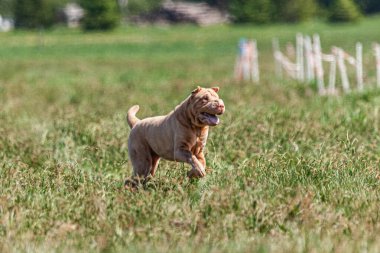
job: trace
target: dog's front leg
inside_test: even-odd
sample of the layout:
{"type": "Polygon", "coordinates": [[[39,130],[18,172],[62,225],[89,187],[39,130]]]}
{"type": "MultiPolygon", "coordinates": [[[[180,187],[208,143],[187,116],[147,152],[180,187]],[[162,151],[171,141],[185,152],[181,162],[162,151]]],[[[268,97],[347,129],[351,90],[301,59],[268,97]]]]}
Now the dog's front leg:
{"type": "Polygon", "coordinates": [[[192,170],[188,172],[188,177],[193,178],[193,177],[197,177],[198,178],[203,177],[206,175],[204,166],[200,163],[200,161],[190,152],[192,151],[181,149],[177,149],[174,154],[176,162],[177,161],[189,163],[192,167],[192,170]]]}

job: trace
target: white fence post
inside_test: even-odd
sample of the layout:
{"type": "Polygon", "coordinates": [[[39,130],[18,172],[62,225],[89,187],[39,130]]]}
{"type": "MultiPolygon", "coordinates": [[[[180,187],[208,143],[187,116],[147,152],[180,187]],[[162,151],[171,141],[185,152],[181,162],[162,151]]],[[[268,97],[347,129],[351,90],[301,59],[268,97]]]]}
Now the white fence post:
{"type": "Polygon", "coordinates": [[[330,65],[330,70],[329,83],[329,87],[328,89],[330,94],[335,94],[337,93],[335,85],[336,83],[336,58],[334,55],[330,65]]]}
{"type": "Polygon", "coordinates": [[[377,87],[380,88],[380,44],[375,43],[374,46],[376,61],[376,67],[377,83],[377,87]]]}
{"type": "Polygon", "coordinates": [[[297,71],[297,77],[300,82],[304,81],[304,45],[303,35],[299,33],[296,36],[296,57],[297,71]]]}
{"type": "Polygon", "coordinates": [[[322,61],[322,55],[321,50],[320,39],[318,34],[316,34],[313,36],[314,44],[314,49],[316,74],[318,89],[320,94],[324,94],[325,93],[324,80],[324,75],[322,61]]]}
{"type": "MultiPolygon", "coordinates": [[[[273,39],[273,50],[276,68],[276,75],[282,78],[283,74],[283,70],[292,78],[303,82],[304,77],[303,68],[303,45],[302,36],[297,36],[296,59],[295,63],[290,60],[288,56],[281,52],[279,45],[278,39],[273,39]]],[[[294,48],[292,44],[288,44],[288,49],[290,57],[294,55],[294,48]]]]}
{"type": "Polygon", "coordinates": [[[242,63],[243,79],[245,80],[249,80],[250,76],[250,61],[249,56],[251,52],[251,49],[248,41],[245,41],[243,44],[243,56],[242,63]]]}
{"type": "Polygon", "coordinates": [[[304,45],[305,49],[306,65],[306,79],[309,83],[310,82],[315,79],[314,70],[314,58],[312,44],[310,36],[305,36],[304,45]]]}
{"type": "Polygon", "coordinates": [[[356,45],[356,65],[355,63],[356,69],[357,87],[359,91],[362,91],[364,87],[363,84],[363,71],[362,54],[363,48],[361,43],[359,41],[356,45]]]}
{"type": "Polygon", "coordinates": [[[243,60],[244,48],[243,50],[244,44],[244,39],[240,39],[238,46],[238,52],[235,65],[235,79],[240,81],[241,80],[243,79],[243,68],[242,63],[243,65],[243,60]]]}
{"type": "Polygon", "coordinates": [[[350,88],[349,81],[348,79],[346,66],[344,60],[344,52],[341,48],[337,48],[337,61],[341,76],[342,83],[343,87],[343,89],[346,93],[350,92],[350,88]]]}
{"type": "Polygon", "coordinates": [[[259,67],[259,63],[258,59],[259,55],[257,46],[257,42],[258,41],[254,40],[250,43],[252,43],[252,80],[256,83],[258,83],[260,79],[259,67]]]}
{"type": "Polygon", "coordinates": [[[259,67],[258,54],[257,43],[255,40],[249,41],[245,39],[241,39],[239,43],[239,48],[238,55],[236,59],[235,68],[235,79],[240,81],[241,80],[246,80],[244,81],[252,80],[257,83],[259,82],[259,67]]]}

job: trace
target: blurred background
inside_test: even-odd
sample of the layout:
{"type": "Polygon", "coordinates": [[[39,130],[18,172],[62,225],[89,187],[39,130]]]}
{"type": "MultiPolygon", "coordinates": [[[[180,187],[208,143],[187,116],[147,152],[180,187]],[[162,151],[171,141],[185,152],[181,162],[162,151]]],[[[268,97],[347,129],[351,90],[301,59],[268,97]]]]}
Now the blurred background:
{"type": "Polygon", "coordinates": [[[376,0],[245,0],[184,0],[178,1],[170,0],[39,0],[0,0],[0,30],[7,31],[16,28],[28,29],[41,28],[49,28],[56,25],[66,25],[70,27],[81,27],[86,30],[108,30],[125,23],[142,24],[159,24],[164,25],[174,23],[194,23],[202,26],[226,22],[237,23],[251,23],[260,24],[284,22],[289,22],[293,23],[316,19],[331,22],[346,22],[357,21],[363,16],[375,13],[380,11],[380,1],[376,0]]]}

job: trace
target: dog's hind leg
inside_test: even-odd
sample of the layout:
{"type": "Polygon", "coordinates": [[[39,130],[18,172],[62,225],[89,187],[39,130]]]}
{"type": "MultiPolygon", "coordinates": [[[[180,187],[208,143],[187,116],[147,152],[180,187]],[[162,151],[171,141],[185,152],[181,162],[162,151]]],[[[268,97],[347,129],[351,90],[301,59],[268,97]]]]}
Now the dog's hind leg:
{"type": "Polygon", "coordinates": [[[160,158],[160,157],[154,154],[152,157],[152,165],[150,173],[153,177],[155,173],[158,166],[158,165],[160,158]]]}
{"type": "Polygon", "coordinates": [[[133,168],[133,177],[137,178],[138,179],[144,179],[149,176],[152,170],[153,159],[152,154],[149,147],[144,145],[140,145],[136,146],[136,144],[134,147],[130,147],[129,152],[129,154],[133,168]]]}
{"type": "Polygon", "coordinates": [[[124,185],[126,189],[133,189],[137,187],[138,185],[146,183],[151,173],[152,167],[152,162],[153,160],[150,152],[147,152],[143,150],[130,149],[129,151],[129,155],[132,165],[133,168],[132,177],[126,180],[124,185]]]}

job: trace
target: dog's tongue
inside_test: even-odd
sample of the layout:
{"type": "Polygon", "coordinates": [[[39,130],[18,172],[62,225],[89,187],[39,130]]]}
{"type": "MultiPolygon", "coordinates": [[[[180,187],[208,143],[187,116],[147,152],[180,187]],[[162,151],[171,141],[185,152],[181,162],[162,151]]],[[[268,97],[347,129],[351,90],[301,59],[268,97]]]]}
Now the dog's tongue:
{"type": "Polygon", "coordinates": [[[219,118],[215,115],[207,114],[209,120],[211,124],[216,125],[219,123],[219,118]]]}
{"type": "Polygon", "coordinates": [[[219,123],[219,118],[217,116],[213,115],[210,117],[211,122],[216,125],[219,123]]]}

